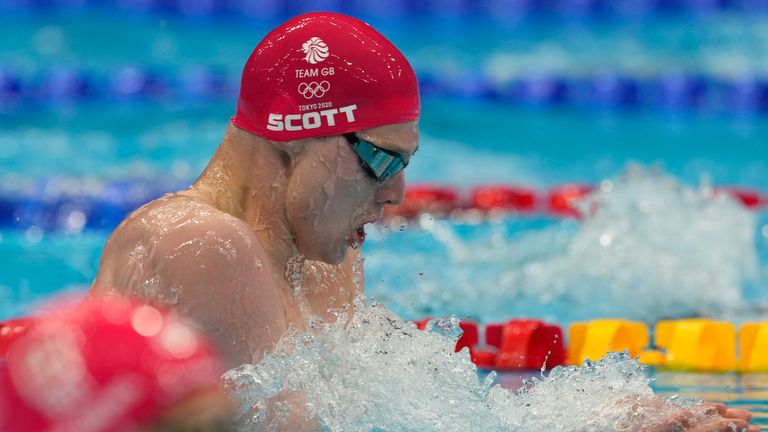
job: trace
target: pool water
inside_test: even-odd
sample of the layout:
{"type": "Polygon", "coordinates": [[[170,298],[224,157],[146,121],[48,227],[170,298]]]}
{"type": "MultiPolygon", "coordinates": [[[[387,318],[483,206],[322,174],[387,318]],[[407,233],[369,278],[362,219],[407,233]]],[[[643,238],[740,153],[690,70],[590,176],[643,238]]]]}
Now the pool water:
{"type": "MultiPolygon", "coordinates": [[[[409,182],[455,185],[465,196],[477,184],[527,185],[542,190],[567,182],[610,185],[599,198],[604,212],[584,221],[554,218],[543,214],[504,217],[481,221],[426,218],[371,227],[365,248],[367,292],[406,319],[453,314],[488,322],[518,316],[541,317],[560,324],[602,316],[618,316],[649,321],[700,314],[732,320],[765,319],[768,300],[768,211],[746,211],[736,204],[706,195],[710,185],[735,185],[768,191],[768,123],[759,115],[724,115],[719,112],[580,109],[576,107],[521,106],[468,95],[449,97],[424,93],[420,151],[405,172],[409,182]]],[[[561,74],[579,76],[607,69],[640,77],[681,70],[721,77],[743,75],[768,76],[768,17],[716,15],[695,19],[665,19],[637,22],[501,22],[479,16],[447,22],[435,18],[371,19],[373,24],[400,46],[419,72],[463,79],[477,75],[561,74]]],[[[21,192],[50,198],[118,184],[155,184],[154,194],[185,186],[198,174],[217,147],[235,103],[225,96],[208,100],[189,97],[0,105],[0,198],[21,192]]],[[[74,14],[5,14],[0,17],[0,71],[10,70],[31,82],[58,68],[81,69],[102,78],[129,64],[174,78],[198,65],[236,75],[255,42],[277,22],[270,20],[196,20],[141,13],[125,18],[112,13],[88,10],[74,14]]],[[[32,218],[0,227],[0,320],[28,313],[35,305],[61,292],[83,293],[95,275],[101,250],[111,231],[74,223],[68,231],[40,229],[32,218]]],[[[753,410],[757,424],[768,425],[768,382],[763,375],[718,375],[651,371],[657,392],[693,395],[753,410]]],[[[517,387],[524,374],[500,374],[501,385],[517,387]]]]}

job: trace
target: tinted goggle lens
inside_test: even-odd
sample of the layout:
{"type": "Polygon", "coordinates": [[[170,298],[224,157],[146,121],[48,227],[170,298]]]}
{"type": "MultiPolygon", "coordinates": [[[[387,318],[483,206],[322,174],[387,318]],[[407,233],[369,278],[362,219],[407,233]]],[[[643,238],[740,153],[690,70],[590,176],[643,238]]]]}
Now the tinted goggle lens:
{"type": "Polygon", "coordinates": [[[351,145],[359,157],[362,166],[373,178],[380,182],[385,182],[407,166],[407,163],[400,154],[377,146],[367,141],[361,139],[352,133],[344,135],[351,145]]]}

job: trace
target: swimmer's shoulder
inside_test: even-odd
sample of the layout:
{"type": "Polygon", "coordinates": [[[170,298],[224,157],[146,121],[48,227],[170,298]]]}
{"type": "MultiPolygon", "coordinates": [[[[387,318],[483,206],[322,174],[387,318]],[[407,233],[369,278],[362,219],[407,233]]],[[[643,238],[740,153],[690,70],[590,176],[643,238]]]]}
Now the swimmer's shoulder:
{"type": "Polygon", "coordinates": [[[173,307],[196,322],[217,342],[222,353],[235,365],[252,361],[252,355],[263,352],[274,344],[284,332],[287,325],[280,294],[265,253],[255,234],[245,222],[205,203],[176,196],[169,196],[152,202],[134,212],[113,234],[105,248],[98,276],[91,288],[92,296],[113,292],[130,294],[155,304],[173,307]]]}
{"type": "Polygon", "coordinates": [[[242,220],[203,201],[192,199],[185,195],[173,194],[157,200],[144,208],[136,215],[135,220],[143,228],[150,230],[157,241],[159,256],[164,256],[188,250],[198,255],[201,248],[210,250],[235,260],[235,255],[264,255],[263,250],[253,230],[242,220]]]}
{"type": "Polygon", "coordinates": [[[204,202],[181,195],[170,194],[144,205],[135,211],[120,224],[110,237],[104,251],[100,270],[122,272],[121,268],[126,264],[131,267],[132,258],[141,257],[141,267],[144,272],[155,273],[162,267],[172,266],[176,263],[189,266],[194,272],[194,268],[219,266],[218,273],[230,271],[255,277],[266,260],[265,254],[255,234],[245,222],[204,202]]]}
{"type": "Polygon", "coordinates": [[[112,237],[142,240],[148,240],[155,242],[165,239],[181,236],[194,237],[198,235],[215,234],[222,236],[231,235],[233,240],[243,240],[247,245],[258,244],[256,236],[245,222],[202,201],[180,193],[166,195],[148,203],[131,213],[115,230],[112,237]]]}

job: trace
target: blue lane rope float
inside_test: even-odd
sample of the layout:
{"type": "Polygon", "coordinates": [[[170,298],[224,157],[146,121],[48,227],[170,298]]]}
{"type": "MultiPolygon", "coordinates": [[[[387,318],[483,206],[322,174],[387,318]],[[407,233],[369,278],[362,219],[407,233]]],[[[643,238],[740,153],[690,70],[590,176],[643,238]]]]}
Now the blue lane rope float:
{"type": "Polygon", "coordinates": [[[72,179],[50,178],[39,180],[22,188],[0,192],[0,229],[25,229],[36,227],[45,231],[80,231],[84,229],[112,229],[131,212],[143,204],[171,191],[182,189],[184,185],[180,182],[173,180],[123,180],[106,183],[91,181],[86,185],[72,179]],[[60,187],[61,183],[66,183],[68,187],[60,187]]]}
{"type": "MultiPolygon", "coordinates": [[[[572,76],[543,72],[522,74],[512,79],[499,80],[477,71],[459,75],[422,70],[418,74],[422,94],[426,97],[443,97],[494,102],[512,106],[541,107],[566,107],[588,110],[647,110],[663,112],[700,112],[739,115],[768,114],[768,77],[748,75],[731,78],[720,78],[704,74],[671,71],[652,76],[634,76],[613,71],[597,71],[590,75],[572,76]]],[[[0,66],[0,114],[11,115],[18,112],[78,103],[122,103],[140,100],[190,102],[235,101],[239,85],[239,74],[203,65],[189,68],[173,73],[142,65],[126,65],[101,74],[75,67],[52,68],[30,76],[17,73],[12,68],[0,66]]]]}
{"type": "Polygon", "coordinates": [[[209,17],[214,18],[233,18],[243,16],[271,19],[281,18],[314,9],[327,10],[351,14],[366,14],[389,17],[399,17],[431,15],[459,17],[481,15],[503,19],[515,19],[556,16],[570,19],[587,18],[632,18],[662,15],[697,15],[719,12],[754,14],[768,12],[768,0],[635,0],[631,1],[587,0],[421,0],[414,1],[396,0],[385,2],[366,0],[319,0],[311,2],[304,0],[285,2],[276,0],[6,0],[0,3],[0,11],[24,13],[56,12],[68,14],[91,10],[110,10],[143,14],[161,14],[167,16],[209,17]]]}
{"type": "Polygon", "coordinates": [[[41,72],[33,76],[24,76],[15,72],[9,68],[0,66],[0,112],[12,112],[21,110],[55,106],[63,104],[94,102],[109,102],[113,103],[140,100],[159,100],[177,98],[183,101],[198,100],[235,100],[240,79],[234,74],[226,74],[214,68],[203,66],[187,68],[177,74],[162,73],[150,67],[126,65],[100,75],[75,67],[60,67],[41,72]]]}

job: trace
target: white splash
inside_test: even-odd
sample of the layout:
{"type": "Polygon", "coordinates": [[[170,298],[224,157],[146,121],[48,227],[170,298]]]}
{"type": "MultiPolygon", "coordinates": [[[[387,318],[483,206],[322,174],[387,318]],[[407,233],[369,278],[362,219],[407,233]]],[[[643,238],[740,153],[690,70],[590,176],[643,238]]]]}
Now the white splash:
{"type": "Polygon", "coordinates": [[[490,224],[481,235],[456,235],[455,231],[467,228],[436,221],[426,234],[438,244],[429,248],[428,254],[420,250],[399,256],[369,249],[371,267],[367,269],[372,280],[377,282],[378,265],[397,269],[405,289],[392,291],[393,280],[370,284],[372,295],[410,318],[453,313],[473,316],[487,321],[505,319],[515,315],[543,317],[563,323],[603,316],[616,316],[647,321],[691,315],[721,315],[744,304],[742,286],[761,281],[755,242],[756,224],[754,214],[726,195],[713,193],[711,189],[685,187],[673,178],[651,170],[630,167],[622,176],[606,181],[581,204],[585,216],[581,222],[570,221],[514,231],[502,224],[490,224]],[[410,278],[409,274],[426,271],[426,275],[410,278]]]}
{"type": "Polygon", "coordinates": [[[261,409],[269,398],[295,391],[306,393],[307,412],[319,419],[323,430],[348,432],[377,430],[396,431],[575,431],[638,430],[655,422],[666,414],[679,412],[681,407],[654,398],[643,368],[624,354],[612,354],[603,360],[580,367],[556,368],[549,376],[532,380],[516,393],[494,384],[494,373],[481,382],[467,352],[454,353],[457,320],[444,320],[433,325],[433,333],[418,331],[378,304],[357,307],[357,311],[347,324],[318,324],[316,333],[294,333],[284,337],[275,351],[265,356],[259,364],[242,366],[226,373],[223,378],[228,391],[243,404],[239,430],[270,430],[269,425],[280,424],[279,419],[269,419],[261,409]]]}

